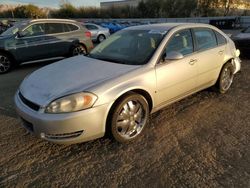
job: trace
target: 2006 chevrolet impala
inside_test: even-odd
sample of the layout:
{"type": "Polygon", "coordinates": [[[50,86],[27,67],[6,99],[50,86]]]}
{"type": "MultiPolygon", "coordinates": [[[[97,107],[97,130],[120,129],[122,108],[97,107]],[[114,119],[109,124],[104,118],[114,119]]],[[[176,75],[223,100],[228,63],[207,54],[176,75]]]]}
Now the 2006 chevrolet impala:
{"type": "Polygon", "coordinates": [[[230,38],[221,31],[212,26],[204,24],[156,24],[154,25],[138,26],[125,29],[113,35],[95,48],[88,57],[78,56],[63,60],[40,69],[28,76],[22,83],[15,97],[16,107],[25,127],[31,132],[41,138],[52,142],[69,144],[91,140],[101,137],[108,133],[120,142],[128,142],[137,138],[144,130],[150,113],[154,112],[172,103],[199,91],[215,85],[220,93],[226,93],[233,82],[234,74],[240,70],[239,52],[230,38]]]}

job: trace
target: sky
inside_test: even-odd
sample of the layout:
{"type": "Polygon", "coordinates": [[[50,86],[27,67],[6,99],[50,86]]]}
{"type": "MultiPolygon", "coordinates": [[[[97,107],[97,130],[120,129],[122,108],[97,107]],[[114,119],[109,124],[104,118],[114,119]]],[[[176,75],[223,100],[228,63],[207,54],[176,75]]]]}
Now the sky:
{"type": "MultiPolygon", "coordinates": [[[[32,4],[36,5],[40,7],[45,7],[58,8],[61,2],[65,1],[65,0],[0,0],[1,2],[1,4],[32,4]]],[[[100,6],[100,2],[107,1],[113,1],[111,0],[66,0],[67,3],[68,2],[76,6],[100,6]]]]}

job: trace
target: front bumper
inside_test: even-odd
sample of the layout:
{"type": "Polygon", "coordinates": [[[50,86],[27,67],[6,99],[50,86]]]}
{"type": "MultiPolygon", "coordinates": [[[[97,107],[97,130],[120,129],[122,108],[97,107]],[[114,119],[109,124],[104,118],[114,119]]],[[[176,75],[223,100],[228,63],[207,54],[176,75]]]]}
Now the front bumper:
{"type": "Polygon", "coordinates": [[[19,97],[17,93],[15,96],[15,101],[16,109],[18,114],[21,118],[23,122],[24,127],[30,132],[31,132],[36,136],[49,141],[60,144],[70,144],[82,142],[92,140],[98,138],[103,137],[105,133],[106,118],[108,114],[108,104],[77,112],[61,114],[47,114],[39,111],[35,111],[30,108],[23,103],[19,97]]]}

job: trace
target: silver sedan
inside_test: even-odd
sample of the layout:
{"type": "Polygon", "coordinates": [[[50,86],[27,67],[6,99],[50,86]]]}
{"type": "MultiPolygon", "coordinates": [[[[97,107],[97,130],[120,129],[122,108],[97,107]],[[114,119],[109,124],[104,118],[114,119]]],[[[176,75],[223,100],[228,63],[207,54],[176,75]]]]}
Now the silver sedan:
{"type": "Polygon", "coordinates": [[[91,37],[93,41],[100,43],[104,40],[110,36],[110,32],[108,28],[105,28],[100,26],[96,24],[90,23],[84,23],[83,26],[85,26],[91,33],[91,37]]]}
{"type": "Polygon", "coordinates": [[[102,137],[106,133],[122,143],[129,142],[139,137],[145,129],[149,115],[163,108],[168,105],[206,88],[214,86],[221,93],[226,93],[232,84],[234,76],[240,69],[240,52],[236,49],[232,40],[225,34],[213,26],[202,24],[158,24],[154,25],[137,26],[125,29],[114,34],[95,48],[88,57],[78,56],[63,60],[40,69],[28,76],[22,83],[15,96],[17,111],[23,122],[24,127],[37,136],[43,139],[57,143],[71,144],[90,140],[102,137]]]}

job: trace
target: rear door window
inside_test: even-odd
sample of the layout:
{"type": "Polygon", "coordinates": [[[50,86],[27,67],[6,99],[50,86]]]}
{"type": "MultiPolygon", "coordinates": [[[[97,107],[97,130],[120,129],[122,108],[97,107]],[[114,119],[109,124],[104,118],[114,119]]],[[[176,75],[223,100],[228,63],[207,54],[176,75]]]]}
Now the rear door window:
{"type": "Polygon", "coordinates": [[[216,31],[214,31],[216,35],[217,39],[218,46],[219,45],[223,45],[227,43],[227,41],[225,37],[223,35],[216,31]]]}
{"type": "Polygon", "coordinates": [[[98,28],[96,26],[92,25],[85,25],[85,27],[89,30],[97,30],[98,28]]]}
{"type": "Polygon", "coordinates": [[[70,32],[71,30],[69,26],[67,25],[69,24],[63,24],[64,30],[64,32],[70,32]]]}
{"type": "Polygon", "coordinates": [[[217,42],[215,34],[211,29],[205,28],[197,28],[199,29],[194,29],[194,35],[196,40],[197,50],[200,51],[216,47],[217,46],[217,42]]]}
{"type": "Polygon", "coordinates": [[[45,28],[46,34],[52,34],[63,33],[64,31],[64,29],[63,24],[59,23],[46,23],[45,28]]]}

